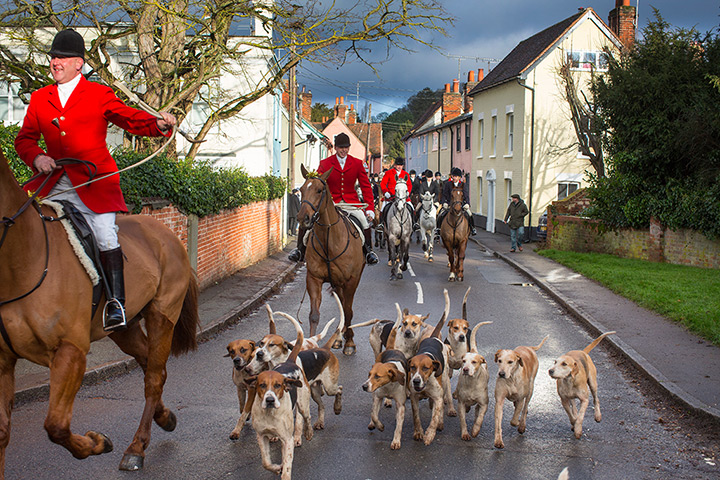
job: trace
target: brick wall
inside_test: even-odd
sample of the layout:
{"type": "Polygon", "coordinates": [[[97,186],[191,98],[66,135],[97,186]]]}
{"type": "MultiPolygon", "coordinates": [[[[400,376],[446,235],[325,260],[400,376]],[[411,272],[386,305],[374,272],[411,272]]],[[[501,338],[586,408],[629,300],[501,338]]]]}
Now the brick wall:
{"type": "Polygon", "coordinates": [[[653,218],[649,230],[624,229],[617,231],[609,231],[598,221],[570,215],[550,214],[548,220],[547,241],[550,248],[569,251],[606,253],[622,257],[689,265],[710,268],[720,268],[720,241],[708,239],[700,233],[688,230],[673,231],[664,227],[653,218]]]}
{"type": "MultiPolygon", "coordinates": [[[[282,245],[281,212],[281,200],[254,203],[198,219],[197,237],[197,272],[200,289],[204,288],[233,274],[245,267],[255,263],[278,251],[282,245]]],[[[167,225],[181,240],[188,247],[188,217],[171,205],[158,208],[147,206],[143,207],[142,214],[153,216],[167,225]]]]}

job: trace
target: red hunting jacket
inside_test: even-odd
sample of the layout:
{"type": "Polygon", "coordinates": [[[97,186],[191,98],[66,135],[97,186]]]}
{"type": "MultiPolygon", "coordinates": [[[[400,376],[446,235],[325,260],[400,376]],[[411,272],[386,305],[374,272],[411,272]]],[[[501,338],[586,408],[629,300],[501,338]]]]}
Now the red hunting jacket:
{"type": "MultiPolygon", "coordinates": [[[[396,177],[396,170],[393,168],[385,172],[381,181],[381,190],[383,194],[387,192],[391,194],[391,198],[395,196],[396,177]]],[[[408,193],[408,197],[407,201],[410,201],[410,195],[412,192],[412,183],[409,174],[405,170],[401,170],[400,174],[398,175],[400,179],[405,179],[407,184],[408,193]]]]}
{"type": "MultiPolygon", "coordinates": [[[[47,86],[33,93],[22,127],[15,140],[15,147],[21,159],[37,173],[32,164],[38,155],[45,154],[56,160],[64,158],[73,158],[93,162],[97,167],[96,178],[119,170],[106,145],[107,128],[109,121],[134,135],[153,136],[164,136],[157,126],[156,118],[145,112],[126,106],[109,87],[89,81],[82,77],[66,103],[65,107],[61,106],[56,84],[47,86]],[[42,135],[47,144],[47,153],[37,143],[42,135]]],[[[75,190],[84,204],[96,213],[128,211],[119,185],[119,174],[75,190]]],[[[73,185],[79,185],[89,180],[87,169],[81,165],[68,165],[53,171],[50,179],[39,195],[46,196],[63,173],[67,174],[73,185]]],[[[26,191],[35,191],[46,177],[42,176],[24,186],[26,191]]]]}
{"type": "Polygon", "coordinates": [[[318,172],[321,174],[333,168],[327,180],[328,187],[335,203],[345,202],[346,203],[361,203],[355,188],[356,181],[359,183],[363,198],[363,202],[367,204],[366,211],[374,211],[374,198],[371,184],[367,175],[364,162],[358,158],[348,155],[346,160],[344,169],[341,168],[336,155],[333,155],[319,162],[318,172]]]}

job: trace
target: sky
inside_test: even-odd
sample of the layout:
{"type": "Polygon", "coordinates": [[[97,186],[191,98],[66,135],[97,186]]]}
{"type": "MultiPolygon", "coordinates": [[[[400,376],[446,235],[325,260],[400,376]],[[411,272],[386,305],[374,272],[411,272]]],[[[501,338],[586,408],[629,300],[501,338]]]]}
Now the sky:
{"type": "MultiPolygon", "coordinates": [[[[613,0],[437,0],[456,21],[447,27],[448,36],[435,35],[426,39],[446,54],[421,45],[413,46],[414,52],[408,52],[398,49],[390,51],[390,59],[382,63],[375,63],[376,72],[360,62],[347,63],[340,68],[335,65],[325,66],[307,62],[301,64],[298,70],[298,85],[312,92],[314,103],[324,103],[331,107],[335,104],[336,97],[344,97],[344,104],[354,104],[360,112],[369,104],[373,116],[383,112],[389,113],[403,106],[410,96],[426,87],[436,91],[457,77],[461,83],[467,81],[468,71],[484,68],[485,74],[497,64],[483,59],[501,60],[521,41],[575,14],[579,8],[592,7],[607,24],[608,13],[616,6],[613,0]]],[[[720,26],[720,0],[630,0],[630,5],[638,7],[638,32],[654,18],[653,7],[657,9],[665,20],[673,27],[694,28],[703,33],[720,26]]],[[[375,60],[386,57],[384,45],[371,45],[369,56],[375,60]]]]}

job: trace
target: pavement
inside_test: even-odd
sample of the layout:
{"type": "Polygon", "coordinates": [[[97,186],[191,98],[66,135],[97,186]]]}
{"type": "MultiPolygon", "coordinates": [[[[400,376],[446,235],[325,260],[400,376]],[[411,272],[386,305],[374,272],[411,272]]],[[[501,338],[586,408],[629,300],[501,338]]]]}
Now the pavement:
{"type": "MultiPolygon", "coordinates": [[[[690,411],[715,423],[720,423],[720,348],[687,331],[681,326],[659,315],[642,308],[602,286],[551,260],[536,254],[536,243],[526,244],[523,252],[510,253],[509,236],[478,230],[478,234],[470,239],[491,253],[511,265],[529,278],[531,282],[548,294],[595,336],[611,330],[618,332],[602,341],[636,367],[641,374],[690,411]]],[[[201,341],[262,306],[263,301],[295,276],[298,266],[286,259],[289,247],[200,292],[199,304],[201,330],[198,337],[201,341]]],[[[91,344],[84,383],[91,384],[138,367],[133,359],[125,355],[108,338],[91,344]]],[[[16,404],[39,399],[46,399],[49,391],[49,370],[21,359],[16,366],[16,404]]]]}

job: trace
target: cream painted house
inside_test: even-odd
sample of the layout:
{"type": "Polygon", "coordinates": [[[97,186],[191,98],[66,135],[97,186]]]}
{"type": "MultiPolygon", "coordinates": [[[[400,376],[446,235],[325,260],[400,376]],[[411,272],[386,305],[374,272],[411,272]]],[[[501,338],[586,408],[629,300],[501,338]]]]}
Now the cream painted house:
{"type": "MultiPolygon", "coordinates": [[[[508,230],[503,221],[511,194],[518,193],[528,206],[530,213],[525,224],[535,228],[539,218],[551,202],[563,198],[586,183],[586,171],[592,169],[588,159],[579,154],[576,137],[558,70],[566,59],[572,60],[572,72],[578,85],[585,91],[592,69],[599,73],[606,69],[606,58],[602,52],[606,47],[617,53],[623,46],[619,38],[591,8],[585,8],[568,18],[519,43],[469,94],[473,102],[473,159],[469,182],[473,211],[482,217],[476,224],[491,232],[508,230]]],[[[619,0],[610,16],[610,25],[625,27],[634,20],[634,7],[628,7],[623,0],[619,0]],[[613,22],[615,15],[620,14],[620,21],[613,22]]]]}

